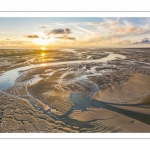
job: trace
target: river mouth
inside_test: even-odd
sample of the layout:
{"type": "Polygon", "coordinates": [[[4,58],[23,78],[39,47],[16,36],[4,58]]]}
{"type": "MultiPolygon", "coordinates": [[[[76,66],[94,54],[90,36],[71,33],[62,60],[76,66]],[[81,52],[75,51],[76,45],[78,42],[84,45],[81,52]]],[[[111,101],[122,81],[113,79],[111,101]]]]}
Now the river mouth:
{"type": "MultiPolygon", "coordinates": [[[[95,50],[93,53],[84,51],[79,55],[76,50],[71,50],[67,49],[66,52],[70,55],[78,55],[83,60],[72,60],[47,63],[37,64],[32,64],[28,66],[17,68],[3,73],[0,77],[0,81],[1,99],[9,99],[4,102],[4,119],[0,121],[11,122],[15,125],[18,120],[18,126],[21,126],[20,121],[26,124],[29,124],[33,126],[33,131],[38,132],[114,132],[126,132],[131,131],[136,132],[139,126],[144,126],[146,129],[141,131],[150,131],[149,126],[150,122],[145,118],[149,117],[150,113],[148,113],[149,105],[148,98],[146,98],[146,103],[143,101],[144,97],[148,97],[150,88],[148,70],[148,64],[141,63],[137,61],[128,60],[127,56],[114,52],[104,52],[99,59],[96,59],[99,52],[95,50]],[[130,125],[126,128],[122,128],[122,124],[131,122],[134,118],[137,128],[135,129],[130,125]],[[41,127],[45,123],[45,129],[41,127]],[[143,69],[145,66],[144,75],[143,73],[143,69]],[[135,108],[131,111],[130,107],[135,108]],[[124,121],[120,122],[122,117],[124,121]],[[11,116],[14,120],[10,120],[11,116]],[[35,124],[39,123],[39,127],[35,124]],[[141,112],[141,115],[137,114],[141,112]],[[24,117],[28,119],[23,119],[24,117]],[[140,88],[136,87],[140,86],[140,88]]],[[[23,131],[28,132],[28,130],[24,127],[23,131]]],[[[3,129],[4,133],[7,129],[3,129]]],[[[65,50],[60,52],[64,53],[65,50]]]]}

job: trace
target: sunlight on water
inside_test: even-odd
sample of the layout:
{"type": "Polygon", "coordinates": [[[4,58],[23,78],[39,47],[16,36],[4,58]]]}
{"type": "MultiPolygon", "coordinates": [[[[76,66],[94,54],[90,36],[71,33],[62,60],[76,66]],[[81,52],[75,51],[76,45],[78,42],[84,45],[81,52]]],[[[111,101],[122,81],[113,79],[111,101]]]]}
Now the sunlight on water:
{"type": "Polygon", "coordinates": [[[39,66],[47,66],[47,64],[42,64],[39,66]]]}
{"type": "MultiPolygon", "coordinates": [[[[111,53],[106,57],[102,58],[93,60],[87,60],[71,61],[58,62],[48,63],[43,63],[39,65],[40,64],[35,65],[31,65],[24,67],[22,67],[8,71],[3,74],[2,75],[0,78],[0,89],[8,88],[8,87],[12,86],[15,82],[15,81],[19,75],[18,71],[21,70],[29,69],[40,66],[43,67],[49,65],[56,65],[67,64],[71,64],[78,63],[76,64],[83,63],[99,62],[107,63],[105,62],[109,61],[114,60],[118,58],[122,59],[127,58],[123,55],[111,53]],[[13,77],[12,75],[13,73],[13,77]]],[[[44,54],[46,53],[41,53],[44,54]]]]}
{"type": "Polygon", "coordinates": [[[41,47],[41,50],[46,50],[46,47],[41,47]]]}
{"type": "Polygon", "coordinates": [[[45,56],[45,53],[40,54],[43,56],[45,56]]]}

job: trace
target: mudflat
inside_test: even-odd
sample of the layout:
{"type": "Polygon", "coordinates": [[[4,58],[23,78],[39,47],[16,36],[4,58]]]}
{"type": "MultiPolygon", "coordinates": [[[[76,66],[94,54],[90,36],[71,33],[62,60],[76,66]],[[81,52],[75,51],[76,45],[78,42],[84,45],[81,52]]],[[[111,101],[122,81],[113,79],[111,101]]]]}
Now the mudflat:
{"type": "Polygon", "coordinates": [[[91,53],[91,49],[79,49],[73,50],[58,49],[56,50],[34,51],[29,51],[30,55],[24,54],[16,50],[10,55],[10,50],[1,55],[2,60],[8,60],[1,64],[0,68],[1,72],[0,81],[0,132],[83,132],[150,132],[150,93],[150,53],[148,49],[135,49],[133,53],[133,49],[93,49],[91,53]],[[17,62],[13,62],[14,57],[18,58],[17,62]]]}

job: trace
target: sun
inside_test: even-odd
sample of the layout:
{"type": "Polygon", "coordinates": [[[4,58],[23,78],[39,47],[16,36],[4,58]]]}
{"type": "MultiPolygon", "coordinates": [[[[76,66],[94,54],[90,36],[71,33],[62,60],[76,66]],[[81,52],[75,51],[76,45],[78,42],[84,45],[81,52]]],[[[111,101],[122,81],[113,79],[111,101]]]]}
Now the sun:
{"type": "Polygon", "coordinates": [[[41,47],[41,50],[46,50],[46,47],[41,47]]]}

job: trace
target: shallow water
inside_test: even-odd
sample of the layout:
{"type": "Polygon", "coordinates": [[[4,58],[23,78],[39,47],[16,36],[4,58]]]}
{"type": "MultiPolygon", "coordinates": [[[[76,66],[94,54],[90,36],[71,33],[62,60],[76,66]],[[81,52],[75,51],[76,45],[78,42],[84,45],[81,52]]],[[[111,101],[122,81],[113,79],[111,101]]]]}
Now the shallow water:
{"type": "Polygon", "coordinates": [[[22,67],[8,71],[2,74],[2,76],[0,76],[0,90],[3,89],[5,89],[13,85],[14,85],[14,84],[16,80],[20,75],[19,71],[22,70],[26,70],[34,67],[34,65],[32,65],[28,66],[22,67]]]}
{"type": "Polygon", "coordinates": [[[16,80],[19,76],[19,74],[20,76],[19,71],[24,70],[30,69],[33,68],[42,66],[55,65],[68,64],[83,63],[93,63],[91,62],[99,63],[97,62],[106,63],[108,61],[114,60],[119,58],[121,59],[125,59],[126,57],[122,55],[118,54],[111,53],[106,57],[94,60],[86,60],[72,61],[56,62],[51,63],[39,64],[33,65],[22,67],[8,71],[4,73],[0,76],[0,90],[8,88],[14,85],[16,80]]]}
{"type": "MultiPolygon", "coordinates": [[[[139,95],[141,95],[140,91],[144,90],[144,94],[148,88],[147,81],[141,84],[136,80],[137,86],[133,81],[130,83],[120,83],[124,85],[123,87],[116,85],[112,86],[113,90],[105,91],[103,90],[104,94],[102,94],[104,101],[98,100],[93,98],[93,95],[98,92],[101,88],[99,90],[99,85],[105,85],[105,83],[110,82],[110,78],[106,74],[106,78],[102,74],[109,72],[113,74],[113,68],[117,70],[121,68],[116,65],[111,65],[115,63],[107,63],[107,61],[118,59],[117,64],[121,62],[127,63],[121,60],[127,57],[109,52],[108,51],[109,55],[107,57],[95,60],[88,60],[57,62],[51,63],[47,63],[32,65],[11,70],[6,72],[0,76],[0,92],[8,96],[5,102],[7,102],[9,97],[12,97],[14,101],[12,104],[11,98],[9,102],[5,106],[4,113],[9,116],[10,107],[11,108],[17,111],[20,106],[24,105],[26,100],[32,105],[31,108],[26,105],[22,107],[17,113],[13,114],[15,117],[19,116],[23,117],[20,119],[23,120],[27,117],[30,121],[30,118],[34,118],[35,122],[31,123],[39,130],[36,131],[56,132],[56,130],[54,131],[45,127],[53,127],[59,129],[63,129],[67,128],[66,132],[72,132],[75,125],[77,130],[80,132],[111,132],[134,131],[133,129],[137,127],[137,131],[141,130],[142,131],[141,127],[145,129],[144,125],[138,126],[138,125],[139,121],[149,124],[149,114],[148,110],[141,110],[138,105],[132,104],[128,108],[129,104],[118,104],[118,100],[116,103],[112,103],[113,95],[117,95],[117,98],[122,99],[122,93],[131,97],[134,92],[139,91],[139,95]],[[20,81],[26,81],[24,82],[15,83],[16,79],[20,76],[20,79],[23,73],[23,79],[20,81]],[[25,107],[28,112],[32,112],[32,110],[39,110],[28,115],[23,112],[25,107]],[[15,84],[14,88],[7,89],[6,91],[1,89],[10,87],[15,84]],[[34,70],[35,67],[41,67],[39,74],[36,69],[34,70]],[[42,66],[52,66],[55,65],[59,65],[51,68],[50,67],[42,68],[42,66]],[[131,123],[132,119],[140,120],[136,122],[131,123]],[[120,90],[119,94],[115,92],[120,90]],[[25,85],[29,85],[33,85],[31,87],[25,85]],[[134,88],[138,86],[138,90],[134,88]],[[27,77],[34,77],[31,79],[27,77]],[[35,71],[38,74],[34,74],[35,71]],[[125,91],[126,88],[129,91],[125,91]],[[127,130],[121,130],[127,128],[127,130]],[[20,111],[24,113],[21,114],[20,111]],[[108,93],[112,93],[111,95],[108,93]],[[147,113],[145,116],[145,112],[147,113]],[[43,80],[40,82],[38,81],[43,80]],[[51,82],[56,81],[53,83],[51,82]],[[103,95],[107,96],[105,97],[103,95]]],[[[14,119],[8,119],[8,124],[13,124],[14,119]]],[[[142,82],[143,78],[142,77],[138,81],[142,82]]],[[[144,77],[146,81],[148,79],[144,77]]],[[[17,121],[16,125],[20,121],[17,121]]],[[[148,127],[147,131],[150,131],[148,127]]],[[[2,120],[5,121],[5,118],[2,120]]],[[[119,71],[119,75],[121,74],[119,71]]],[[[25,132],[29,132],[28,130],[25,132]]]]}
{"type": "Polygon", "coordinates": [[[69,49],[62,49],[59,51],[71,52],[75,53],[76,52],[75,49],[71,49],[67,48],[69,49]]]}

